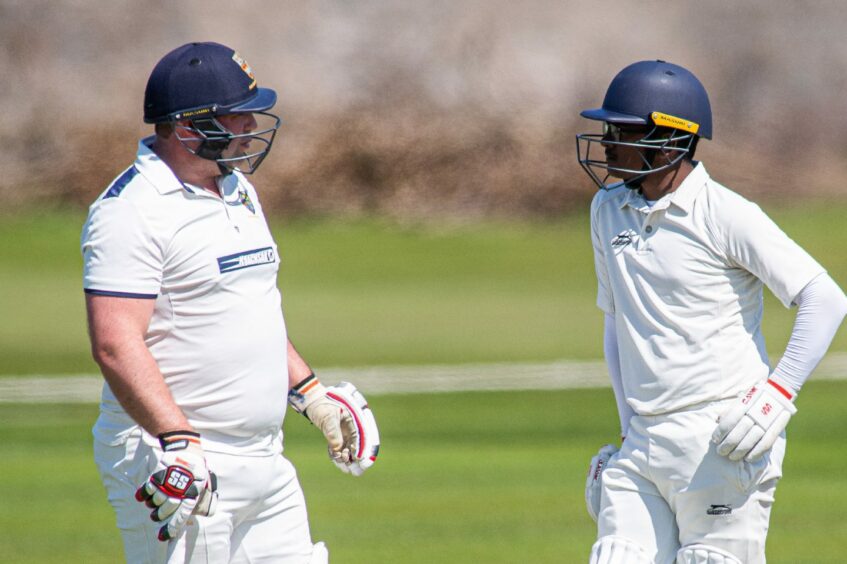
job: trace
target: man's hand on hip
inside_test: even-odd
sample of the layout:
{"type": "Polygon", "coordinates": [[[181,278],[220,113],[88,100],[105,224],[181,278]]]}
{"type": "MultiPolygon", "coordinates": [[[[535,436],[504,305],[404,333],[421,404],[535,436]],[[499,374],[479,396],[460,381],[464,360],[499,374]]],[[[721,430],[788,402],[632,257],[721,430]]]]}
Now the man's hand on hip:
{"type": "Polygon", "coordinates": [[[151,520],[164,523],[157,534],[160,542],[178,538],[181,534],[189,518],[193,515],[212,515],[215,511],[218,495],[215,475],[208,470],[198,434],[190,431],[177,431],[158,435],[163,454],[154,473],[139,487],[135,495],[137,501],[142,502],[152,509],[151,520]]]}
{"type": "Polygon", "coordinates": [[[787,425],[790,418],[797,410],[793,403],[794,396],[786,388],[769,379],[754,386],[743,396],[737,400],[719,417],[717,426],[712,437],[712,442],[718,445],[717,452],[721,455],[735,461],[743,459],[754,462],[768,452],[787,425]]]}

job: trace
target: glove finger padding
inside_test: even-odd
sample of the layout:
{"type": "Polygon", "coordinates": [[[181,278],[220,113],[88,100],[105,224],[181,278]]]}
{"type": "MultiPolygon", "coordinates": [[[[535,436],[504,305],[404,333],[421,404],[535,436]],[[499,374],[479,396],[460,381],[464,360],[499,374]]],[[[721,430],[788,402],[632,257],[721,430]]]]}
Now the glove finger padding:
{"type": "Polygon", "coordinates": [[[778,438],[786,427],[792,414],[786,411],[781,413],[777,417],[777,421],[765,432],[763,436],[747,455],[747,460],[753,462],[759,459],[772,448],[778,438]]]}
{"type": "Polygon", "coordinates": [[[344,446],[344,440],[341,423],[343,411],[339,406],[327,398],[324,398],[309,406],[307,416],[311,422],[321,430],[327,441],[330,450],[336,453],[340,453],[344,446]]]}
{"type": "Polygon", "coordinates": [[[350,383],[346,382],[327,388],[318,381],[314,374],[310,375],[292,388],[288,395],[289,404],[297,411],[305,416],[322,431],[327,440],[329,457],[343,472],[361,475],[376,459],[379,449],[379,435],[374,416],[363,395],[350,383]]]}
{"type": "Polygon", "coordinates": [[[611,444],[606,444],[600,450],[591,460],[586,480],[585,495],[586,507],[589,514],[594,521],[597,521],[600,509],[602,482],[602,473],[611,457],[618,452],[618,448],[611,444]]]}
{"type": "Polygon", "coordinates": [[[343,461],[333,458],[333,461],[340,470],[358,477],[373,465],[379,453],[380,442],[378,428],[373,413],[364,397],[351,382],[342,382],[335,386],[328,388],[327,396],[340,405],[350,414],[350,421],[354,423],[345,439],[349,441],[351,457],[349,461],[343,461]]]}
{"type": "Polygon", "coordinates": [[[718,454],[726,456],[735,461],[743,459],[753,462],[768,452],[787,425],[790,418],[797,410],[792,401],[795,397],[771,378],[751,388],[718,419],[718,424],[712,436],[712,442],[716,444],[718,454]]]}
{"type": "Polygon", "coordinates": [[[209,516],[214,515],[219,497],[217,490],[217,475],[209,470],[209,479],[206,487],[201,494],[193,513],[196,515],[205,516],[209,516]]]}
{"type": "MultiPolygon", "coordinates": [[[[718,446],[717,450],[720,455],[724,456],[728,456],[738,448],[741,444],[745,442],[746,437],[750,436],[757,428],[751,418],[746,417],[742,417],[734,426],[730,428],[718,446]]],[[[752,446],[751,444],[748,449],[752,446]]]]}
{"type": "MultiPolygon", "coordinates": [[[[717,427],[713,434],[713,441],[723,441],[731,431],[737,428],[739,424],[743,419],[748,407],[745,403],[740,402],[736,402],[726,411],[719,416],[717,427]]],[[[752,427],[752,421],[750,423],[752,427]]]]}
{"type": "Polygon", "coordinates": [[[152,508],[151,520],[164,523],[158,534],[159,540],[164,541],[177,538],[181,533],[188,519],[198,508],[198,503],[202,500],[202,511],[196,514],[211,515],[214,511],[217,497],[216,480],[213,474],[208,470],[198,434],[186,431],[159,434],[160,444],[163,452],[156,469],[144,484],[139,487],[135,495],[136,500],[152,508]]]}
{"type": "MultiPolygon", "coordinates": [[[[327,441],[332,458],[343,458],[345,446],[344,427],[349,428],[349,423],[345,422],[342,426],[342,420],[350,417],[345,412],[342,406],[327,397],[327,389],[319,382],[313,373],[291,389],[288,395],[289,404],[298,412],[307,417],[311,423],[319,428],[327,441]]],[[[349,458],[349,446],[347,455],[349,458]]]]}

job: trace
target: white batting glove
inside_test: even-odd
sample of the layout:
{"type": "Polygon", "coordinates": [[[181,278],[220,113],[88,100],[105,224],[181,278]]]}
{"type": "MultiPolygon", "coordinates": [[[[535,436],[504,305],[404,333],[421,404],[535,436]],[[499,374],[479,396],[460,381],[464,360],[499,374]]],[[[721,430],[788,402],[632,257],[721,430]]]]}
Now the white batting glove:
{"type": "Polygon", "coordinates": [[[586,480],[585,493],[586,508],[592,519],[596,522],[600,511],[602,482],[602,473],[605,469],[610,458],[618,452],[619,448],[611,444],[605,444],[591,460],[586,480]]]}
{"type": "Polygon", "coordinates": [[[327,396],[334,401],[344,406],[351,414],[356,427],[356,442],[352,447],[350,461],[345,462],[333,458],[333,461],[342,472],[360,476],[366,470],[373,465],[377,458],[380,446],[379,434],[374,415],[365,398],[354,385],[348,382],[341,382],[336,386],[332,386],[327,389],[327,396]]]}
{"type": "Polygon", "coordinates": [[[136,500],[152,508],[151,519],[163,523],[158,534],[158,539],[163,542],[180,537],[186,523],[191,515],[210,515],[214,513],[218,498],[216,476],[208,470],[198,433],[187,431],[177,431],[158,435],[163,454],[156,469],[144,484],[139,487],[135,494],[136,500]]]}
{"type": "Polygon", "coordinates": [[[310,374],[307,378],[300,382],[289,391],[288,400],[293,409],[307,417],[309,421],[320,429],[327,440],[329,455],[333,462],[342,463],[352,462],[358,440],[357,427],[353,415],[348,407],[328,396],[328,390],[318,380],[314,374],[310,374]]]}
{"type": "Polygon", "coordinates": [[[719,417],[717,426],[712,437],[712,442],[718,445],[717,452],[733,461],[744,459],[751,462],[757,460],[770,450],[787,425],[790,418],[797,410],[793,403],[794,395],[772,380],[768,379],[754,386],[719,417]]]}

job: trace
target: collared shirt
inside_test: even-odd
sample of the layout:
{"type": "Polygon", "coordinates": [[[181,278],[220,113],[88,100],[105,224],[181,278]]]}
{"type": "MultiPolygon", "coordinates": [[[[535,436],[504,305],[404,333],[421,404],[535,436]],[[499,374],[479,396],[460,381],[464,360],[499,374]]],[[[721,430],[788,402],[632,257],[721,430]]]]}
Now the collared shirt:
{"type": "Polygon", "coordinates": [[[769,219],[758,206],[712,180],[703,165],[699,163],[678,188],[649,207],[640,193],[622,186],[598,192],[591,205],[591,227],[598,287],[597,305],[604,311],[614,315],[620,355],[623,393],[631,407],[640,415],[655,415],[702,403],[736,396],[767,376],[770,369],[761,327],[763,309],[762,288],[765,283],[786,307],[823,268],[769,219]]]}
{"type": "MultiPolygon", "coordinates": [[[[268,454],[281,451],[280,427],[287,407],[287,338],[277,281],[279,255],[253,187],[238,171],[219,181],[220,197],[181,182],[149,147],[152,137],[140,141],[136,160],[92,204],[82,235],[85,293],[155,300],[154,311],[144,340],[177,404],[203,439],[204,448],[225,452],[268,454]]],[[[135,426],[116,400],[108,385],[104,385],[100,416],[94,434],[106,442],[117,442],[135,426]]]]}

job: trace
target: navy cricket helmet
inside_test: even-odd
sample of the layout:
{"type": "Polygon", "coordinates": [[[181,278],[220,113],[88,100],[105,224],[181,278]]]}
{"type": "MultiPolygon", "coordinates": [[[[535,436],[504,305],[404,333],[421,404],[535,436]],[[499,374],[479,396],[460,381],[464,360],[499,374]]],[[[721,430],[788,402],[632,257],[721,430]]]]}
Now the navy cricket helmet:
{"type": "Polygon", "coordinates": [[[687,155],[693,155],[699,137],[712,138],[712,113],[707,93],[701,82],[686,68],[660,60],[637,62],[626,67],[615,76],[608,88],[601,108],[583,110],[580,115],[585,118],[604,122],[604,134],[577,134],[578,161],[600,188],[608,188],[606,181],[610,176],[625,178],[627,186],[637,188],[645,176],[672,167],[687,155]],[[643,148],[641,169],[628,169],[611,166],[604,160],[593,159],[589,156],[592,145],[621,145],[643,148]],[[620,129],[643,129],[644,136],[636,141],[621,142],[620,129]],[[605,170],[602,180],[594,169],[605,170]]]}
{"type": "Polygon", "coordinates": [[[237,52],[226,46],[212,42],[197,42],[183,45],[165,55],[153,69],[146,86],[144,102],[144,121],[151,124],[172,123],[178,136],[189,151],[203,158],[216,161],[224,174],[234,169],[249,174],[256,170],[269,151],[280,123],[279,117],[266,111],[275,106],[277,95],[273,89],[259,87],[251,67],[237,52]],[[265,122],[253,132],[235,135],[228,130],[215,118],[235,113],[253,113],[265,122]],[[247,139],[258,142],[260,148],[247,153],[224,154],[232,139],[247,139]],[[189,125],[179,125],[186,120],[189,125]]]}

